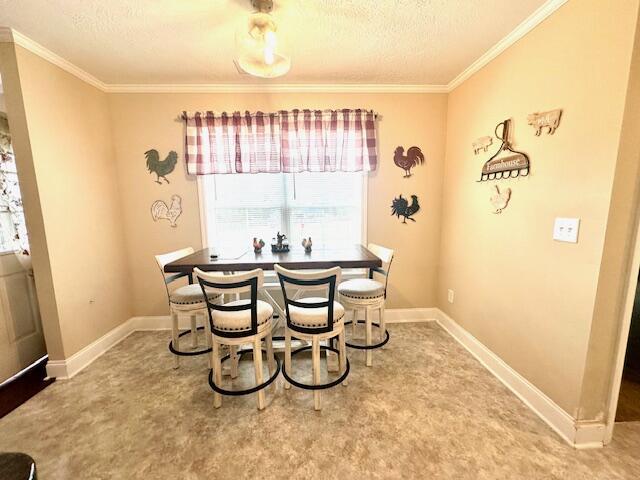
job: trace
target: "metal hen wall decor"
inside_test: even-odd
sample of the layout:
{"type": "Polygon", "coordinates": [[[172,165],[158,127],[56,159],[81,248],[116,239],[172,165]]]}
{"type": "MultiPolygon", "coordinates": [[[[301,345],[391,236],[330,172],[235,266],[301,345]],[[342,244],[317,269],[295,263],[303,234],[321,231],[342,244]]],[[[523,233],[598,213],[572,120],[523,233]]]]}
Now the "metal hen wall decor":
{"type": "Polygon", "coordinates": [[[420,209],[417,195],[411,195],[411,203],[410,205],[408,199],[402,197],[402,193],[398,197],[393,199],[391,207],[392,211],[391,216],[395,215],[398,219],[403,216],[403,221],[402,223],[406,224],[408,219],[415,223],[416,219],[412,218],[420,209]]]}
{"type": "Polygon", "coordinates": [[[530,172],[530,164],[528,156],[524,153],[515,150],[511,147],[509,135],[511,120],[507,119],[496,126],[495,136],[503,142],[498,150],[483,166],[481,177],[479,181],[483,181],[522,176],[527,176],[530,172]],[[499,127],[502,127],[502,131],[498,133],[499,127]]]}
{"type": "Polygon", "coordinates": [[[558,127],[562,113],[561,109],[554,110],[538,113],[538,112],[530,114],[527,118],[528,124],[532,126],[536,129],[535,134],[536,136],[540,136],[543,131],[546,127],[548,135],[552,135],[558,127]]]}
{"type": "Polygon", "coordinates": [[[173,194],[171,200],[169,207],[163,200],[156,200],[151,206],[151,214],[154,221],[163,220],[169,220],[171,227],[177,227],[176,221],[182,213],[182,208],[181,204],[182,200],[180,196],[173,194]]]}
{"type": "Polygon", "coordinates": [[[490,201],[494,208],[493,214],[500,214],[508,205],[512,194],[511,188],[507,188],[501,191],[498,185],[494,185],[492,190],[493,192],[490,198],[490,201]]]}
{"type": "Polygon", "coordinates": [[[164,160],[160,160],[159,151],[152,149],[145,152],[146,164],[149,173],[155,173],[157,178],[155,183],[162,184],[160,177],[168,184],[170,183],[166,176],[174,171],[178,158],[176,151],[170,151],[166,158],[164,160]]]}
{"type": "Polygon", "coordinates": [[[406,155],[404,153],[404,149],[402,146],[398,146],[395,150],[394,155],[394,164],[405,171],[404,179],[412,176],[411,169],[418,165],[424,164],[425,158],[420,148],[416,146],[413,146],[408,149],[406,155]]]}

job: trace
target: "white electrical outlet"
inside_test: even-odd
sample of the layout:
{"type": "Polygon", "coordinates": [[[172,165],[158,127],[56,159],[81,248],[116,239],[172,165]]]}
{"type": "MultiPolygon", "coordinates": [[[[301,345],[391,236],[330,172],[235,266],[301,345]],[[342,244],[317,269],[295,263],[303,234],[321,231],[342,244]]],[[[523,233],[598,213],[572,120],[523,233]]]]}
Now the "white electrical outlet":
{"type": "Polygon", "coordinates": [[[450,289],[448,289],[448,296],[447,298],[449,303],[454,303],[454,291],[450,289]]]}
{"type": "Polygon", "coordinates": [[[553,239],[558,241],[572,243],[577,243],[580,222],[580,218],[561,218],[559,217],[555,219],[553,234],[553,239]]]}

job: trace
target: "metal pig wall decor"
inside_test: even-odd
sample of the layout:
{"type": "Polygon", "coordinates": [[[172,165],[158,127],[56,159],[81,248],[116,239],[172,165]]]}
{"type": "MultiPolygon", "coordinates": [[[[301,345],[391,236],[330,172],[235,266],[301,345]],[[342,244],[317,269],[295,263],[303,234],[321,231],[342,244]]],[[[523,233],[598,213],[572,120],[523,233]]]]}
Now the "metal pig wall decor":
{"type": "Polygon", "coordinates": [[[494,185],[492,189],[492,194],[490,198],[490,201],[494,208],[493,214],[500,214],[506,208],[509,203],[512,194],[511,188],[506,188],[501,192],[498,185],[494,185]]]}
{"type": "Polygon", "coordinates": [[[169,207],[164,201],[160,200],[155,201],[151,206],[151,214],[154,221],[163,220],[169,220],[171,227],[177,227],[176,221],[182,213],[182,208],[181,204],[182,200],[180,195],[172,195],[169,207]]]}
{"type": "Polygon", "coordinates": [[[174,171],[178,158],[176,151],[170,151],[166,158],[164,160],[160,160],[158,150],[152,149],[145,152],[146,164],[149,173],[156,173],[156,183],[161,184],[160,177],[168,184],[170,183],[166,176],[174,171]]]}
{"type": "Polygon", "coordinates": [[[479,138],[472,143],[473,150],[475,156],[481,151],[488,152],[488,147],[492,145],[493,141],[492,136],[485,136],[479,138]]]}
{"type": "Polygon", "coordinates": [[[394,161],[395,165],[404,170],[405,173],[404,178],[409,178],[412,174],[410,170],[418,165],[423,165],[425,161],[425,158],[420,148],[416,146],[413,146],[408,149],[406,155],[404,153],[404,149],[402,146],[398,146],[394,152],[394,161]]]}
{"type": "Polygon", "coordinates": [[[508,178],[512,177],[525,176],[530,173],[530,164],[528,156],[524,153],[515,150],[511,147],[509,135],[511,120],[507,119],[496,126],[495,134],[498,139],[502,140],[502,144],[496,153],[485,163],[483,167],[480,181],[508,178]],[[502,127],[502,131],[498,133],[499,127],[502,127]]]}
{"type": "Polygon", "coordinates": [[[420,209],[417,195],[411,195],[411,203],[410,205],[408,199],[402,197],[402,193],[398,197],[393,199],[391,207],[392,211],[391,215],[394,215],[398,218],[403,217],[403,224],[406,224],[408,219],[415,223],[416,219],[412,218],[420,209]]]}
{"type": "Polygon", "coordinates": [[[540,136],[544,128],[546,128],[549,135],[554,134],[555,130],[558,128],[562,112],[561,108],[560,109],[537,113],[533,113],[527,116],[528,124],[534,127],[536,136],[540,136]]]}

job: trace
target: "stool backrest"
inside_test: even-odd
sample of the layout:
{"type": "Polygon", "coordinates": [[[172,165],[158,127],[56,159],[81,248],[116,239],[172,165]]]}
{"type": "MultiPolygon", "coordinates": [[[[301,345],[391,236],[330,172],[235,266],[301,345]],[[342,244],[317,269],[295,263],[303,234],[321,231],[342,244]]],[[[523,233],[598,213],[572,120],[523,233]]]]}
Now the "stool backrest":
{"type": "Polygon", "coordinates": [[[164,254],[156,255],[155,258],[158,265],[163,276],[168,300],[169,302],[169,290],[168,285],[174,281],[185,276],[189,278],[189,283],[193,282],[192,273],[185,272],[168,274],[164,272],[165,265],[179,259],[194,253],[194,249],[191,247],[184,248],[164,254]]]}
{"type": "Polygon", "coordinates": [[[329,269],[308,271],[289,270],[277,264],[273,266],[278,275],[283,295],[288,326],[301,332],[313,334],[333,331],[334,303],[337,285],[341,282],[341,267],[334,267],[329,269]],[[326,326],[312,327],[301,327],[297,325],[293,326],[291,322],[290,310],[290,306],[308,309],[315,308],[327,308],[327,321],[326,326]],[[288,285],[302,293],[311,291],[324,290],[328,299],[320,302],[300,302],[295,298],[291,298],[287,291],[288,285]]]}
{"type": "Polygon", "coordinates": [[[369,274],[369,278],[373,278],[373,274],[377,273],[385,276],[385,298],[386,294],[390,269],[393,259],[394,255],[394,251],[390,249],[377,245],[378,244],[369,243],[367,247],[373,254],[379,257],[382,261],[382,268],[371,269],[369,274]]]}
{"type": "Polygon", "coordinates": [[[264,274],[262,268],[243,273],[226,275],[220,272],[205,272],[195,267],[194,272],[202,289],[206,303],[212,333],[219,336],[228,338],[249,336],[257,334],[258,328],[257,301],[258,290],[264,285],[264,274]],[[217,329],[214,320],[216,311],[229,312],[250,311],[251,321],[249,330],[230,331],[217,329]],[[213,303],[208,299],[213,294],[240,294],[246,292],[250,293],[250,301],[240,305],[229,305],[213,303]]]}

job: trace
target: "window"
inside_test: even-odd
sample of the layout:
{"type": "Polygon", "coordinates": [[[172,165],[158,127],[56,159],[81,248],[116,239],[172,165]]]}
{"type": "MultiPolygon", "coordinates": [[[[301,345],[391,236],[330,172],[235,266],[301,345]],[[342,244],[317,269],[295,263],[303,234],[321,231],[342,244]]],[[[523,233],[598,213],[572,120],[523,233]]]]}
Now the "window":
{"type": "Polygon", "coordinates": [[[5,115],[0,112],[0,252],[20,251],[25,252],[29,250],[28,240],[16,167],[11,141],[7,119],[5,115]]]}
{"type": "Polygon", "coordinates": [[[278,231],[286,234],[291,245],[299,245],[302,239],[311,236],[315,247],[333,247],[346,244],[363,243],[363,227],[366,214],[363,190],[365,186],[363,174],[339,172],[329,173],[305,173],[288,174],[210,175],[199,177],[199,181],[205,236],[208,246],[216,248],[220,255],[227,256],[239,255],[251,248],[253,237],[262,238],[268,249],[272,239],[278,231]]]}

